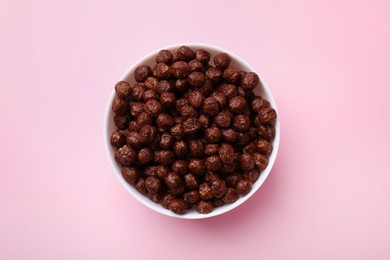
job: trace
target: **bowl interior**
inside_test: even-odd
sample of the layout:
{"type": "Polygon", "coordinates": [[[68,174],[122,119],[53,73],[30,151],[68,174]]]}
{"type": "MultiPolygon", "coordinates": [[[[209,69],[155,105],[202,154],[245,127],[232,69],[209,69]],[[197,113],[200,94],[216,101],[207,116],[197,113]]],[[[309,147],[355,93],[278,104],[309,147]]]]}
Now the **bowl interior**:
{"type": "MultiPolygon", "coordinates": [[[[105,144],[107,155],[110,163],[117,177],[124,187],[139,201],[146,206],[162,214],[178,218],[191,219],[198,219],[211,217],[219,215],[231,210],[240,205],[253,195],[260,187],[268,176],[274,164],[278,150],[280,138],[280,125],[278,117],[275,126],[275,138],[273,141],[273,151],[269,158],[269,163],[266,169],[262,171],[258,180],[253,184],[251,192],[245,196],[239,198],[235,203],[216,208],[210,214],[201,214],[195,211],[190,211],[183,215],[178,215],[164,208],[159,204],[153,202],[143,195],[138,192],[134,187],[125,181],[121,174],[121,169],[117,164],[114,158],[115,150],[110,143],[110,137],[112,132],[116,130],[113,119],[114,115],[111,109],[111,105],[114,97],[115,97],[115,91],[113,91],[111,95],[106,108],[104,134],[105,144]]],[[[196,50],[197,49],[204,49],[211,53],[211,59],[217,54],[221,52],[227,53],[231,56],[233,65],[242,70],[257,72],[256,70],[236,55],[224,49],[215,46],[204,44],[192,44],[188,43],[169,46],[157,50],[144,57],[132,65],[124,75],[117,81],[121,80],[128,81],[132,86],[135,82],[134,77],[134,72],[137,67],[141,65],[148,65],[153,68],[155,64],[155,57],[161,49],[167,49],[173,51],[184,45],[196,50]]],[[[277,111],[276,104],[272,95],[265,83],[261,78],[259,72],[260,83],[254,91],[256,95],[259,95],[268,100],[273,108],[277,111]]]]}

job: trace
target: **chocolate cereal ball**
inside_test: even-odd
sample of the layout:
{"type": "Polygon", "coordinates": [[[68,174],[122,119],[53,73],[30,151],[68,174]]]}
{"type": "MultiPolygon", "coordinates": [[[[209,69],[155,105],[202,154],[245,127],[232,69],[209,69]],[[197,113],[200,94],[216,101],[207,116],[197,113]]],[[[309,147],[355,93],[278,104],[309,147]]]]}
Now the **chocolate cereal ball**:
{"type": "Polygon", "coordinates": [[[240,168],[245,171],[247,171],[251,170],[255,167],[255,163],[252,155],[248,154],[242,154],[239,159],[240,168]]]}
{"type": "Polygon", "coordinates": [[[188,63],[189,68],[191,72],[196,71],[200,72],[204,72],[205,69],[203,63],[196,59],[193,60],[188,63]]]}
{"type": "Polygon", "coordinates": [[[266,100],[258,96],[253,99],[252,100],[250,104],[252,110],[257,113],[260,112],[261,109],[265,108],[270,107],[270,103],[266,100]]]}
{"type": "Polygon", "coordinates": [[[245,195],[249,193],[250,192],[252,187],[252,183],[248,180],[241,180],[237,183],[236,188],[237,194],[241,195],[245,195]]]}
{"type": "Polygon", "coordinates": [[[243,97],[239,96],[238,96],[231,98],[229,101],[229,110],[234,113],[243,113],[246,107],[246,101],[243,97]]]}
{"type": "Polygon", "coordinates": [[[165,79],[169,78],[169,77],[171,73],[170,67],[166,64],[162,62],[161,62],[157,64],[156,65],[153,69],[153,76],[154,76],[160,79],[165,79]]]}
{"type": "Polygon", "coordinates": [[[112,133],[110,141],[111,145],[115,147],[119,147],[123,146],[126,142],[126,138],[124,134],[121,131],[117,130],[112,133]]]}
{"type": "Polygon", "coordinates": [[[200,202],[196,205],[196,209],[199,213],[203,214],[207,214],[212,212],[213,210],[213,205],[211,201],[207,201],[203,200],[202,201],[198,201],[200,202]]]}
{"type": "Polygon", "coordinates": [[[223,141],[227,143],[235,143],[237,139],[238,135],[238,134],[234,129],[230,128],[225,128],[221,130],[221,136],[223,141]]]}
{"type": "Polygon", "coordinates": [[[158,84],[159,82],[157,78],[152,76],[150,76],[145,79],[144,86],[149,89],[157,90],[158,84]]]}
{"type": "Polygon", "coordinates": [[[192,49],[186,46],[181,46],[176,52],[176,60],[183,61],[189,61],[195,59],[196,54],[195,53],[192,49]]]}
{"type": "Polygon", "coordinates": [[[137,67],[135,70],[134,77],[137,82],[141,82],[140,83],[145,81],[147,77],[152,75],[152,70],[149,66],[145,65],[144,65],[137,67]]]}
{"type": "Polygon", "coordinates": [[[130,113],[133,117],[137,117],[140,113],[144,111],[144,103],[140,102],[131,102],[130,105],[130,113]]]}
{"type": "Polygon", "coordinates": [[[177,160],[173,162],[172,167],[172,171],[175,173],[183,175],[187,173],[188,173],[188,162],[184,160],[177,160]]]}
{"type": "Polygon", "coordinates": [[[190,105],[195,108],[199,108],[202,104],[204,99],[204,97],[202,93],[196,90],[191,92],[190,92],[188,97],[188,101],[189,105],[190,105]]]}
{"type": "Polygon", "coordinates": [[[130,95],[132,99],[138,101],[142,100],[142,96],[144,91],[145,91],[145,89],[144,85],[136,83],[133,86],[132,90],[131,91],[131,95],[130,95]]]}
{"type": "Polygon", "coordinates": [[[183,61],[177,61],[172,64],[171,69],[172,74],[179,79],[183,79],[187,77],[190,72],[190,69],[188,63],[183,61]]]}
{"type": "Polygon", "coordinates": [[[208,64],[208,63],[210,59],[210,53],[203,49],[199,49],[195,51],[196,57],[197,61],[198,60],[204,64],[208,64]]]}
{"type": "Polygon", "coordinates": [[[221,111],[214,119],[214,123],[219,127],[222,128],[226,128],[230,126],[231,122],[231,118],[229,114],[225,111],[221,111]]]}
{"type": "Polygon", "coordinates": [[[212,172],[217,171],[222,167],[222,162],[218,155],[213,155],[205,159],[205,165],[207,170],[212,172]]]}
{"type": "Polygon", "coordinates": [[[204,151],[204,155],[207,157],[214,155],[218,155],[218,153],[220,146],[219,144],[206,144],[205,147],[204,151]]]}
{"type": "Polygon", "coordinates": [[[204,133],[204,137],[207,142],[210,143],[215,143],[220,141],[221,137],[221,132],[219,128],[217,127],[212,127],[205,129],[204,133]]]}
{"type": "Polygon", "coordinates": [[[176,104],[176,95],[174,93],[168,92],[163,92],[165,93],[161,93],[160,97],[160,101],[161,105],[165,108],[171,108],[175,106],[176,104]]]}
{"type": "Polygon", "coordinates": [[[214,63],[216,67],[222,70],[223,70],[229,66],[231,61],[231,60],[230,56],[226,53],[218,53],[214,58],[214,63]]]}
{"type": "Polygon", "coordinates": [[[186,187],[188,187],[190,189],[195,189],[199,187],[199,181],[197,176],[191,173],[189,173],[184,175],[184,179],[186,187]]]}
{"type": "Polygon", "coordinates": [[[169,209],[169,205],[175,198],[175,196],[171,193],[165,193],[167,194],[163,195],[160,201],[160,203],[164,208],[169,209]]]}
{"type": "Polygon", "coordinates": [[[259,78],[257,74],[253,72],[248,72],[242,77],[241,82],[241,86],[246,90],[253,90],[259,83],[259,78]]]}
{"type": "Polygon", "coordinates": [[[255,153],[254,155],[253,153],[253,158],[255,163],[257,167],[260,171],[264,170],[267,166],[269,161],[267,157],[259,153],[255,153]]]}
{"type": "Polygon", "coordinates": [[[189,152],[189,148],[186,142],[182,140],[180,140],[175,142],[173,148],[176,156],[179,157],[183,157],[189,152]]]}
{"type": "Polygon", "coordinates": [[[198,118],[192,117],[184,121],[183,126],[183,128],[184,134],[189,135],[193,135],[195,134],[201,129],[201,125],[198,118]]]}
{"type": "Polygon", "coordinates": [[[122,167],[121,172],[122,175],[125,180],[130,184],[134,184],[135,180],[136,182],[140,176],[140,172],[139,172],[138,168],[132,167],[122,167]]]}
{"type": "Polygon", "coordinates": [[[223,93],[215,92],[217,93],[213,93],[213,97],[217,100],[218,104],[221,109],[226,107],[227,103],[227,99],[226,99],[225,95],[221,94],[223,93]]]}
{"type": "Polygon", "coordinates": [[[145,104],[145,110],[151,114],[152,116],[157,117],[162,111],[162,107],[159,101],[152,99],[153,100],[148,100],[145,104]]]}
{"type": "Polygon", "coordinates": [[[225,181],[224,181],[220,179],[217,179],[213,181],[211,185],[211,190],[214,197],[219,198],[220,198],[225,194],[226,190],[226,185],[225,181]]]}
{"type": "Polygon", "coordinates": [[[271,153],[273,149],[271,143],[266,140],[262,139],[261,139],[257,141],[256,148],[257,151],[267,156],[269,156],[271,153]]]}
{"type": "Polygon", "coordinates": [[[228,187],[226,190],[225,194],[223,195],[222,199],[225,204],[231,204],[237,201],[238,200],[238,196],[237,192],[234,188],[228,187]]]}
{"type": "Polygon", "coordinates": [[[124,100],[119,98],[120,97],[115,97],[112,104],[112,110],[115,114],[119,115],[123,115],[126,111],[129,103],[124,100]]]}
{"type": "Polygon", "coordinates": [[[234,129],[240,132],[243,132],[248,130],[250,126],[250,119],[246,116],[240,114],[236,116],[235,116],[233,121],[233,125],[234,129]]]}
{"type": "Polygon", "coordinates": [[[222,144],[218,152],[219,156],[224,164],[232,164],[235,158],[235,152],[233,146],[229,144],[222,144]]]}
{"type": "Polygon", "coordinates": [[[189,147],[190,156],[194,158],[200,158],[204,156],[204,146],[203,142],[199,139],[191,139],[188,141],[189,147]]]}
{"type": "Polygon", "coordinates": [[[136,156],[136,153],[132,147],[128,145],[125,145],[121,147],[115,152],[115,160],[122,165],[126,166],[130,166],[135,160],[136,156]]]}
{"type": "Polygon", "coordinates": [[[214,116],[218,114],[219,112],[219,105],[217,101],[214,97],[208,97],[203,101],[202,108],[202,113],[207,116],[214,116]]]}
{"type": "Polygon", "coordinates": [[[119,81],[115,86],[115,91],[117,96],[122,99],[126,99],[130,96],[131,92],[131,87],[129,83],[125,81],[119,81]]]}
{"type": "Polygon", "coordinates": [[[126,140],[129,145],[131,145],[131,147],[138,150],[139,149],[144,145],[141,135],[140,136],[139,132],[131,132],[127,135],[127,139],[126,140]]]}
{"type": "Polygon", "coordinates": [[[274,124],[276,119],[276,111],[272,108],[268,107],[270,108],[265,108],[261,109],[258,113],[258,118],[260,122],[260,123],[265,124],[274,124]]]}
{"type": "Polygon", "coordinates": [[[161,149],[170,149],[172,146],[174,142],[174,138],[169,134],[167,133],[163,133],[161,136],[160,140],[159,145],[161,149]]]}
{"type": "Polygon", "coordinates": [[[163,165],[167,166],[172,164],[175,159],[175,155],[174,155],[173,151],[169,150],[162,150],[158,151],[155,151],[155,155],[154,158],[155,162],[156,162],[163,165]]]}
{"type": "Polygon", "coordinates": [[[212,67],[210,67],[205,73],[206,78],[210,80],[211,81],[216,84],[221,82],[222,80],[222,71],[220,69],[212,67]]]}
{"type": "Polygon", "coordinates": [[[174,90],[174,84],[175,82],[171,80],[170,81],[166,80],[160,80],[158,83],[156,91],[159,95],[160,94],[168,92],[173,92],[174,90]]]}
{"type": "Polygon", "coordinates": [[[200,159],[193,159],[189,161],[188,168],[189,172],[195,175],[202,175],[204,174],[206,169],[205,166],[204,161],[200,159]]]}
{"type": "Polygon", "coordinates": [[[202,72],[194,71],[195,72],[191,72],[188,76],[188,80],[191,85],[195,87],[200,87],[204,85],[206,80],[206,78],[204,74],[202,72]]]}
{"type": "Polygon", "coordinates": [[[232,83],[236,83],[240,81],[241,77],[241,71],[238,69],[234,67],[229,67],[224,70],[223,75],[222,75],[226,82],[232,83]]]}
{"type": "Polygon", "coordinates": [[[169,209],[173,212],[177,214],[181,215],[185,213],[187,209],[187,206],[185,201],[181,199],[174,199],[170,202],[169,207],[169,209]]]}
{"type": "Polygon", "coordinates": [[[205,183],[201,183],[203,184],[200,184],[199,189],[199,193],[200,199],[205,200],[211,199],[213,196],[211,189],[209,185],[210,184],[205,183]]]}
{"type": "Polygon", "coordinates": [[[161,179],[165,179],[165,178],[169,172],[168,167],[161,165],[157,165],[159,166],[156,166],[155,170],[156,176],[160,178],[161,179]]]}
{"type": "Polygon", "coordinates": [[[176,124],[170,128],[170,132],[173,137],[177,140],[179,140],[183,138],[185,133],[184,134],[184,129],[182,124],[176,124]]]}
{"type": "Polygon", "coordinates": [[[236,85],[232,84],[222,84],[218,89],[218,91],[224,95],[229,99],[234,97],[238,95],[238,89],[236,85]]]}
{"type": "Polygon", "coordinates": [[[155,127],[149,124],[147,124],[143,126],[142,127],[139,131],[139,135],[142,143],[148,144],[152,142],[156,135],[157,131],[155,127]]]}
{"type": "Polygon", "coordinates": [[[153,161],[154,157],[154,154],[150,148],[145,147],[145,148],[140,149],[137,156],[137,161],[141,164],[147,164],[153,161]]]}
{"type": "Polygon", "coordinates": [[[154,90],[147,90],[143,92],[142,98],[143,102],[146,102],[150,100],[157,99],[158,99],[157,92],[154,90]]]}
{"type": "Polygon", "coordinates": [[[145,187],[149,193],[154,194],[158,193],[161,189],[162,188],[162,184],[159,178],[158,178],[154,176],[150,176],[145,179],[145,187]]]}
{"type": "Polygon", "coordinates": [[[160,63],[161,62],[166,64],[170,64],[172,61],[173,56],[171,52],[168,50],[162,50],[157,54],[156,59],[156,63],[160,63]]]}
{"type": "Polygon", "coordinates": [[[171,173],[167,173],[169,174],[165,177],[165,182],[168,187],[168,188],[173,189],[178,188],[182,182],[182,180],[180,176],[176,173],[172,172],[171,173]]]}
{"type": "Polygon", "coordinates": [[[190,204],[194,204],[198,202],[200,200],[199,191],[195,190],[191,191],[190,191],[183,194],[183,200],[186,202],[190,204]]]}
{"type": "Polygon", "coordinates": [[[158,115],[156,121],[157,127],[161,130],[167,130],[174,126],[175,124],[174,119],[169,115],[165,113],[162,113],[158,115]]]}
{"type": "Polygon", "coordinates": [[[128,125],[129,121],[129,117],[126,115],[115,115],[114,118],[114,122],[116,127],[120,129],[125,129],[128,125]]]}

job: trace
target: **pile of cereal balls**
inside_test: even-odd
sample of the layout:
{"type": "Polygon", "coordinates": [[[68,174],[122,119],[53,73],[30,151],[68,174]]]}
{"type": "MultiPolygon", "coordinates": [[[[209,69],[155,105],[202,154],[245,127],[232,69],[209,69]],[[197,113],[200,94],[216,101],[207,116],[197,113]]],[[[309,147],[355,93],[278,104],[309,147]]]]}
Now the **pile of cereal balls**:
{"type": "Polygon", "coordinates": [[[192,209],[204,214],[210,213],[214,208],[237,201],[239,197],[249,193],[253,184],[268,164],[268,158],[273,150],[272,141],[275,135],[276,112],[266,100],[252,92],[260,82],[257,73],[243,71],[231,65],[231,57],[224,52],[213,56],[214,66],[210,64],[210,53],[203,49],[193,50],[185,45],[175,51],[161,50],[156,57],[156,65],[152,68],[146,65],[135,68],[134,78],[136,83],[132,85],[125,81],[118,82],[115,87],[116,95],[112,104],[112,109],[115,114],[114,121],[117,128],[111,135],[111,145],[116,148],[115,157],[124,179],[141,193],[150,199],[177,214],[183,214],[192,209]]]}

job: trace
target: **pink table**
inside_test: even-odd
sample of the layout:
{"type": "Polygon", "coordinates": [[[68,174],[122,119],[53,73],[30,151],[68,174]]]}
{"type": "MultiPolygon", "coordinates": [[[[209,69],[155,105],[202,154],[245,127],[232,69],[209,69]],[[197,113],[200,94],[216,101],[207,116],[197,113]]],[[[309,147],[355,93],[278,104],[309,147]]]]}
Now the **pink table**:
{"type": "Polygon", "coordinates": [[[379,0],[367,1],[228,1],[211,4],[207,1],[89,1],[19,1],[1,0],[0,5],[0,88],[0,128],[0,259],[240,259],[244,256],[249,259],[390,259],[390,165],[389,161],[390,133],[389,71],[390,65],[390,1],[379,0]],[[106,103],[115,83],[131,64],[149,52],[164,46],[182,42],[202,42],[217,45],[238,54],[255,67],[271,88],[278,105],[282,134],[279,155],[269,178],[257,193],[245,204],[225,215],[201,221],[184,221],[160,215],[143,206],[128,194],[115,177],[106,158],[103,142],[103,120],[106,103]]]}

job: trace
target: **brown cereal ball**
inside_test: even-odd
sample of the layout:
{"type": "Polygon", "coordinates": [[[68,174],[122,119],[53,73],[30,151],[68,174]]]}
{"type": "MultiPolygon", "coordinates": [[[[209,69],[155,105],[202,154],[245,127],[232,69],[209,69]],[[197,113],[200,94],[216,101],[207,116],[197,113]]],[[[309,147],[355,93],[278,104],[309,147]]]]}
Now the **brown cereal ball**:
{"type": "Polygon", "coordinates": [[[237,192],[234,188],[228,187],[226,190],[225,194],[223,195],[222,199],[225,204],[231,204],[237,201],[238,200],[238,196],[237,192]]]}
{"type": "Polygon", "coordinates": [[[137,117],[140,113],[144,111],[144,103],[138,102],[131,102],[130,105],[130,113],[133,117],[137,117]]]}
{"type": "Polygon", "coordinates": [[[123,146],[126,142],[126,138],[125,136],[121,131],[117,130],[112,133],[110,140],[111,145],[118,148],[119,147],[123,146]]]}
{"type": "Polygon", "coordinates": [[[242,77],[241,82],[241,86],[246,90],[252,90],[258,85],[260,80],[257,74],[253,72],[248,72],[242,77]]]}
{"type": "Polygon", "coordinates": [[[253,154],[254,161],[257,167],[260,171],[264,170],[267,166],[269,161],[267,157],[259,153],[254,153],[256,154],[253,154]]]}
{"type": "Polygon", "coordinates": [[[211,190],[214,197],[219,198],[221,198],[224,194],[226,191],[226,185],[225,181],[220,179],[216,179],[216,180],[212,182],[211,186],[211,190]]]}
{"type": "Polygon", "coordinates": [[[223,75],[222,75],[226,82],[232,83],[236,83],[240,81],[241,77],[241,71],[238,69],[234,67],[229,67],[224,70],[223,75]]]}
{"type": "Polygon", "coordinates": [[[157,117],[162,111],[162,107],[159,101],[153,99],[146,102],[144,107],[146,111],[150,113],[152,116],[157,117]]]}
{"type": "Polygon", "coordinates": [[[262,138],[268,141],[272,141],[274,139],[275,135],[275,128],[273,126],[269,125],[259,125],[258,128],[258,133],[260,136],[262,138]]]}
{"type": "Polygon", "coordinates": [[[137,122],[141,127],[147,124],[151,124],[153,121],[153,120],[151,116],[148,112],[141,112],[137,117],[136,122],[137,120],[137,122]]]}
{"type": "Polygon", "coordinates": [[[156,135],[157,131],[155,127],[149,124],[147,124],[143,126],[142,127],[139,131],[139,135],[142,143],[148,144],[152,142],[156,135]]]}
{"type": "Polygon", "coordinates": [[[136,182],[140,176],[140,173],[138,169],[134,167],[122,167],[121,172],[122,175],[125,180],[130,184],[134,184],[135,180],[136,182]]]}
{"type": "Polygon", "coordinates": [[[204,137],[207,142],[210,143],[215,143],[220,141],[221,137],[221,132],[219,128],[215,127],[212,127],[205,129],[204,133],[204,137]]]}
{"type": "Polygon", "coordinates": [[[172,167],[172,171],[178,174],[184,175],[184,174],[188,173],[188,162],[184,160],[177,160],[173,162],[172,167]]]}
{"type": "Polygon", "coordinates": [[[136,190],[142,194],[146,195],[147,194],[147,190],[145,186],[145,179],[141,178],[140,178],[136,181],[135,186],[136,190]]]}
{"type": "Polygon", "coordinates": [[[195,108],[189,105],[184,105],[180,110],[180,114],[183,119],[187,119],[191,117],[195,117],[197,116],[197,112],[196,112],[195,108]]]}
{"type": "Polygon", "coordinates": [[[236,173],[232,173],[228,175],[224,179],[227,184],[228,185],[232,187],[236,187],[237,183],[243,178],[242,174],[236,173]]]}
{"type": "Polygon", "coordinates": [[[260,112],[261,109],[265,108],[270,107],[270,103],[266,100],[259,96],[258,96],[253,99],[252,100],[250,104],[252,110],[257,113],[260,112]]]}
{"type": "Polygon", "coordinates": [[[190,191],[183,194],[183,200],[186,202],[190,204],[193,204],[198,202],[200,198],[199,196],[199,192],[196,190],[192,190],[194,191],[190,191]]]}
{"type": "Polygon", "coordinates": [[[231,60],[230,56],[226,53],[220,53],[216,55],[213,60],[216,67],[222,70],[223,70],[229,66],[231,61],[231,60]]]}
{"type": "Polygon", "coordinates": [[[137,82],[143,82],[145,81],[147,77],[152,75],[152,70],[149,66],[145,65],[143,65],[136,68],[134,73],[134,77],[137,82]]]}
{"type": "Polygon", "coordinates": [[[128,145],[125,145],[121,147],[115,152],[115,160],[119,163],[125,166],[129,166],[134,162],[136,157],[136,153],[132,147],[128,145]]]}
{"type": "Polygon", "coordinates": [[[183,157],[189,152],[189,148],[186,142],[182,140],[175,142],[173,148],[175,153],[177,157],[183,157]]]}
{"type": "Polygon", "coordinates": [[[252,169],[251,171],[247,172],[247,174],[245,178],[245,179],[249,180],[252,184],[256,182],[260,176],[260,171],[256,168],[252,169]]]}
{"type": "Polygon", "coordinates": [[[220,108],[225,108],[227,104],[227,100],[225,96],[221,93],[217,92],[218,93],[214,93],[213,96],[217,101],[220,108]]]}
{"type": "Polygon", "coordinates": [[[191,85],[195,87],[200,87],[204,85],[206,80],[206,78],[204,74],[202,72],[194,71],[195,72],[191,72],[188,76],[188,80],[191,85]]]}
{"type": "Polygon", "coordinates": [[[141,128],[143,126],[138,123],[137,122],[136,120],[129,122],[128,125],[128,130],[131,131],[139,131],[141,128]]]}
{"type": "Polygon", "coordinates": [[[276,119],[276,111],[272,108],[268,107],[270,108],[264,108],[259,111],[257,116],[260,122],[260,123],[265,124],[274,124],[276,119]]]}
{"type": "Polygon", "coordinates": [[[194,158],[200,158],[204,156],[204,146],[203,142],[199,139],[191,139],[188,141],[189,147],[190,156],[194,158]]]}
{"type": "Polygon", "coordinates": [[[207,201],[201,200],[203,201],[199,201],[196,206],[196,210],[200,213],[203,214],[207,214],[212,212],[213,210],[213,205],[211,201],[207,201]]]}
{"type": "Polygon", "coordinates": [[[246,153],[252,154],[256,152],[257,152],[256,142],[252,142],[250,143],[243,148],[243,152],[246,153]]]}
{"type": "Polygon", "coordinates": [[[215,181],[215,180],[220,179],[221,175],[217,172],[208,171],[204,176],[204,181],[210,185],[215,181]]]}
{"type": "Polygon", "coordinates": [[[219,156],[224,164],[232,164],[235,158],[235,152],[233,146],[229,144],[223,143],[225,144],[222,144],[218,152],[219,154],[219,156]]]}
{"type": "Polygon", "coordinates": [[[238,95],[238,89],[236,85],[232,84],[222,84],[218,89],[218,91],[224,95],[229,99],[234,97],[238,95]]]}
{"type": "Polygon", "coordinates": [[[202,105],[204,98],[204,97],[201,92],[200,92],[196,90],[191,92],[190,91],[188,98],[188,103],[193,107],[198,108],[202,105]]]}
{"type": "Polygon", "coordinates": [[[170,67],[166,64],[161,62],[157,64],[156,65],[153,69],[153,76],[154,76],[160,79],[165,79],[169,78],[170,74],[171,74],[170,69],[170,67]]]}
{"type": "Polygon", "coordinates": [[[236,145],[240,147],[244,147],[250,143],[252,139],[251,140],[251,136],[250,133],[246,132],[239,132],[237,138],[236,145]]]}
{"type": "Polygon", "coordinates": [[[219,144],[206,144],[205,147],[204,151],[204,155],[207,157],[209,157],[213,155],[218,155],[218,153],[220,146],[219,144]]]}
{"type": "Polygon", "coordinates": [[[157,168],[158,167],[153,165],[151,166],[146,166],[143,172],[144,175],[149,176],[157,176],[156,172],[157,168]]]}
{"type": "Polygon", "coordinates": [[[210,171],[217,171],[222,167],[222,163],[219,157],[220,156],[214,155],[207,158],[206,157],[205,165],[207,170],[210,171]]]}
{"type": "Polygon", "coordinates": [[[122,99],[126,99],[130,96],[131,92],[131,87],[129,83],[125,81],[119,81],[115,86],[115,91],[117,96],[122,99]]]}
{"type": "Polygon", "coordinates": [[[208,63],[210,60],[210,53],[203,49],[199,49],[195,51],[196,57],[197,61],[198,60],[204,64],[208,64],[208,63]]]}
{"type": "Polygon", "coordinates": [[[198,177],[191,173],[187,173],[189,174],[185,174],[184,177],[185,185],[190,189],[195,189],[199,187],[199,182],[198,177]]]}
{"type": "Polygon", "coordinates": [[[160,80],[157,86],[156,91],[156,92],[160,94],[168,92],[170,92],[174,91],[174,81],[162,80],[160,80]]]}
{"type": "Polygon", "coordinates": [[[144,86],[140,84],[136,83],[133,86],[131,93],[131,95],[132,99],[138,101],[142,100],[142,97],[143,93],[145,90],[144,86]]]}
{"type": "Polygon", "coordinates": [[[115,115],[114,118],[114,122],[116,127],[120,129],[125,129],[128,125],[129,121],[129,117],[125,115],[115,115]]]}
{"type": "Polygon", "coordinates": [[[156,193],[155,194],[151,193],[148,192],[146,195],[150,200],[156,203],[159,203],[162,197],[162,194],[160,192],[156,193]]]}
{"type": "Polygon", "coordinates": [[[193,118],[187,118],[189,119],[185,120],[183,124],[183,128],[184,134],[190,135],[194,135],[195,134],[201,129],[201,125],[198,118],[197,118],[191,117],[193,118]]]}
{"type": "Polygon", "coordinates": [[[188,169],[190,173],[197,175],[202,175],[204,174],[206,169],[205,166],[204,161],[200,159],[191,159],[188,165],[188,169]]]}
{"type": "Polygon", "coordinates": [[[212,204],[215,208],[220,207],[224,205],[224,203],[222,199],[223,198],[213,198],[212,200],[212,204]]]}
{"type": "Polygon", "coordinates": [[[193,60],[188,63],[190,71],[193,72],[193,71],[204,72],[205,69],[204,66],[199,60],[195,59],[193,60]]]}
{"type": "Polygon", "coordinates": [[[208,97],[203,101],[202,108],[202,113],[207,116],[214,116],[218,114],[219,112],[219,106],[217,100],[213,97],[208,97]]]}
{"type": "Polygon", "coordinates": [[[186,190],[186,186],[181,182],[179,186],[177,187],[179,188],[175,188],[170,190],[174,196],[175,195],[177,197],[181,196],[186,190]]]}
{"type": "Polygon", "coordinates": [[[205,73],[206,78],[210,80],[211,81],[216,84],[221,82],[222,80],[222,71],[220,69],[212,67],[210,67],[205,73]]]}
{"type": "Polygon", "coordinates": [[[237,183],[236,188],[237,194],[242,195],[246,195],[250,192],[252,187],[252,183],[248,180],[241,180],[237,183]]]}
{"type": "Polygon", "coordinates": [[[267,156],[269,156],[272,152],[273,148],[271,144],[271,143],[266,140],[262,139],[261,139],[257,141],[256,148],[257,151],[267,156]]]}
{"type": "Polygon", "coordinates": [[[168,50],[161,50],[156,56],[156,63],[161,63],[161,62],[166,64],[170,64],[172,61],[173,56],[171,52],[168,50]]]}
{"type": "Polygon", "coordinates": [[[175,86],[176,90],[183,92],[187,90],[188,89],[190,85],[187,79],[178,79],[177,81],[176,79],[175,86]]]}
{"type": "Polygon", "coordinates": [[[179,187],[182,182],[182,180],[180,176],[176,173],[173,172],[169,173],[168,173],[164,180],[165,180],[166,185],[171,189],[175,189],[179,187]]]}
{"type": "Polygon", "coordinates": [[[229,101],[229,110],[234,113],[243,113],[246,107],[246,101],[243,97],[239,96],[238,96],[231,98],[229,101]]]}
{"type": "Polygon", "coordinates": [[[200,199],[205,200],[211,199],[213,196],[211,189],[209,185],[210,184],[205,183],[201,183],[203,184],[200,184],[199,189],[199,193],[200,199]]]}
{"type": "Polygon", "coordinates": [[[202,129],[207,129],[205,128],[209,127],[210,123],[210,119],[206,116],[202,114],[199,117],[199,122],[201,123],[202,127],[202,129]]]}
{"type": "Polygon", "coordinates": [[[154,100],[158,98],[157,93],[155,90],[152,90],[151,89],[144,91],[144,92],[142,96],[142,100],[145,102],[149,101],[150,100],[154,100]]]}
{"type": "Polygon", "coordinates": [[[175,124],[174,119],[170,115],[163,113],[162,113],[158,115],[156,121],[157,127],[162,130],[167,130],[174,126],[175,124]]]}
{"type": "Polygon", "coordinates": [[[137,132],[130,132],[127,136],[126,141],[131,147],[138,150],[139,149],[144,145],[141,135],[137,132]]]}
{"type": "Polygon", "coordinates": [[[156,165],[155,172],[157,177],[161,179],[165,179],[165,178],[169,172],[168,168],[167,167],[162,165],[158,165],[157,167],[156,165]]]}
{"type": "Polygon", "coordinates": [[[172,146],[174,142],[174,138],[169,134],[167,133],[163,133],[161,136],[161,138],[159,144],[160,148],[165,149],[170,149],[172,146]]]}
{"type": "Polygon", "coordinates": [[[171,165],[175,159],[175,156],[173,151],[169,150],[163,150],[159,151],[156,151],[155,154],[154,158],[155,162],[159,163],[166,166],[171,165]]]}
{"type": "Polygon", "coordinates": [[[181,215],[185,213],[187,209],[187,206],[185,201],[181,199],[174,199],[170,202],[169,206],[169,210],[170,210],[175,213],[181,215]]]}
{"type": "Polygon", "coordinates": [[[170,128],[170,134],[177,140],[179,140],[183,138],[185,134],[184,131],[183,125],[181,124],[176,124],[170,128]]]}
{"type": "Polygon", "coordinates": [[[186,105],[188,105],[188,100],[185,98],[179,98],[181,99],[177,99],[176,103],[175,108],[178,113],[180,113],[181,108],[186,105]]]}
{"type": "Polygon", "coordinates": [[[165,92],[160,95],[160,101],[161,105],[165,108],[171,108],[175,106],[176,104],[176,97],[174,93],[169,92],[165,92]]]}
{"type": "Polygon", "coordinates": [[[255,163],[252,155],[248,154],[242,154],[239,159],[239,163],[242,170],[247,171],[251,170],[255,167],[255,163]]]}
{"type": "Polygon", "coordinates": [[[159,82],[157,78],[152,76],[150,76],[145,79],[144,86],[149,89],[157,90],[158,84],[159,82]]]}
{"type": "MultiPolygon", "coordinates": [[[[222,166],[219,171],[224,174],[230,174],[234,172],[237,168],[237,163],[234,162],[230,164],[222,164],[222,166]]],[[[235,159],[235,156],[234,157],[235,159]]]]}
{"type": "Polygon", "coordinates": [[[171,67],[171,71],[172,75],[179,79],[183,79],[187,77],[190,72],[190,69],[188,63],[183,61],[177,61],[173,63],[171,67]]]}
{"type": "Polygon", "coordinates": [[[235,143],[237,139],[238,135],[238,133],[233,129],[229,128],[225,128],[221,130],[221,136],[223,141],[227,143],[235,143]]]}
{"type": "Polygon", "coordinates": [[[196,89],[199,90],[204,96],[208,96],[213,92],[214,88],[213,83],[209,80],[206,79],[206,80],[203,86],[202,86],[196,89]]]}
{"type": "Polygon", "coordinates": [[[126,111],[128,107],[128,102],[125,101],[125,100],[118,98],[120,97],[115,97],[113,100],[112,106],[112,110],[115,114],[119,115],[123,115],[126,111]]]}
{"type": "Polygon", "coordinates": [[[146,147],[139,150],[137,157],[137,161],[141,164],[147,164],[153,161],[154,159],[154,154],[151,149],[146,147]]]}
{"type": "Polygon", "coordinates": [[[250,119],[246,116],[239,114],[234,117],[233,124],[234,129],[240,132],[243,132],[248,130],[250,126],[250,119]]]}
{"type": "Polygon", "coordinates": [[[228,113],[227,113],[224,111],[222,111],[214,118],[214,122],[218,127],[225,128],[229,127],[231,123],[231,118],[228,113]]]}
{"type": "Polygon", "coordinates": [[[195,53],[192,49],[186,46],[182,46],[177,50],[176,55],[176,60],[183,61],[189,61],[195,59],[196,54],[195,53]]]}
{"type": "Polygon", "coordinates": [[[163,195],[160,201],[161,205],[165,208],[168,209],[169,207],[169,205],[175,197],[172,193],[165,193],[167,194],[163,195]]]}
{"type": "Polygon", "coordinates": [[[154,176],[150,176],[145,179],[145,187],[149,193],[154,194],[159,193],[162,187],[162,184],[159,178],[158,178],[154,176]]]}

